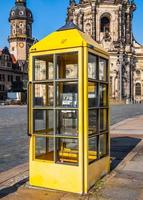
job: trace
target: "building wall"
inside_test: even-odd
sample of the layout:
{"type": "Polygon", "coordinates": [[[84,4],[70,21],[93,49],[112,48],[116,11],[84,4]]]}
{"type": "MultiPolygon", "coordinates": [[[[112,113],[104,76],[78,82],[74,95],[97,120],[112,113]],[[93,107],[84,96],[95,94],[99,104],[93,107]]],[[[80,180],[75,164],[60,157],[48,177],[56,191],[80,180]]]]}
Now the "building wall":
{"type": "Polygon", "coordinates": [[[15,56],[16,60],[26,60],[27,58],[27,47],[25,46],[27,46],[25,41],[21,41],[17,40],[18,41],[11,41],[10,46],[10,50],[11,54],[13,54],[15,56]]]}
{"type": "Polygon", "coordinates": [[[134,86],[135,84],[135,75],[134,70],[135,72],[136,67],[141,68],[142,63],[141,58],[143,54],[140,44],[137,51],[134,45],[134,40],[132,30],[132,19],[133,13],[136,8],[134,2],[124,1],[124,4],[121,0],[116,1],[112,0],[108,1],[104,0],[96,2],[90,1],[82,0],[78,3],[73,0],[70,5],[68,9],[68,15],[67,20],[72,21],[79,26],[79,28],[88,34],[100,44],[109,52],[110,56],[110,97],[118,101],[120,100],[133,102],[136,101],[135,90],[134,86]],[[109,29],[108,28],[103,31],[101,27],[101,21],[104,17],[109,19],[110,22],[109,29]],[[141,51],[141,55],[139,55],[138,51],[141,51]]]}
{"type": "Polygon", "coordinates": [[[17,63],[13,63],[12,56],[7,48],[4,48],[0,53],[0,100],[5,100],[7,95],[7,93],[11,88],[13,82],[19,80],[23,81],[23,75],[24,75],[21,70],[17,63]]]}

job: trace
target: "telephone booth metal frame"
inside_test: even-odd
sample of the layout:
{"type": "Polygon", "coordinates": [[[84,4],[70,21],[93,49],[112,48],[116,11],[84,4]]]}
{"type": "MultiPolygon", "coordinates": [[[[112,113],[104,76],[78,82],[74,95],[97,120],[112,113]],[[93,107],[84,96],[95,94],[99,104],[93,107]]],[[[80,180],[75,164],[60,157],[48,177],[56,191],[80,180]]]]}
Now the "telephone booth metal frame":
{"type": "Polygon", "coordinates": [[[110,168],[110,147],[109,124],[109,54],[88,36],[75,28],[68,30],[61,30],[53,33],[33,46],[30,51],[29,65],[28,106],[28,111],[29,115],[28,120],[28,133],[30,137],[29,162],[29,180],[31,185],[41,187],[77,193],[87,193],[97,180],[109,172],[110,168]],[[40,73],[43,73],[43,78],[41,78],[40,73]]]}

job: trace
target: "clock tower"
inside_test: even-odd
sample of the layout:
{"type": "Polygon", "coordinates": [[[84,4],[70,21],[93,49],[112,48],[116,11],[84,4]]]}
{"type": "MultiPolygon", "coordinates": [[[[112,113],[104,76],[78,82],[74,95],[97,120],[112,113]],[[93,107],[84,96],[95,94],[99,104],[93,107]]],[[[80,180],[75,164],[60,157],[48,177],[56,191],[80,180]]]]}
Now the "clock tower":
{"type": "Polygon", "coordinates": [[[15,6],[11,9],[10,14],[9,21],[11,26],[10,28],[11,30],[9,38],[8,38],[10,46],[10,53],[14,55],[16,60],[19,62],[19,61],[23,62],[27,62],[28,57],[28,53],[29,49],[33,43],[34,41],[34,39],[32,37],[32,28],[33,18],[32,13],[27,7],[26,0],[15,0],[15,6]]]}

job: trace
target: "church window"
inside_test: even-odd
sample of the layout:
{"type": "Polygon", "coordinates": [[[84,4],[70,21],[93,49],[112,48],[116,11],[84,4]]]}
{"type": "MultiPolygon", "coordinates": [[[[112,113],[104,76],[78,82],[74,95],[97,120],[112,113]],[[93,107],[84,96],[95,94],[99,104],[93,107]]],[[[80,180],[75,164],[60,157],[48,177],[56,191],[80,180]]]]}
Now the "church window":
{"type": "Polygon", "coordinates": [[[12,47],[12,51],[16,50],[14,49],[16,48],[12,47]]]}
{"type": "Polygon", "coordinates": [[[141,96],[141,84],[140,83],[136,83],[135,88],[135,92],[136,96],[141,96]]]}
{"type": "Polygon", "coordinates": [[[15,12],[13,10],[11,14],[13,17],[15,14],[15,12]]]}
{"type": "Polygon", "coordinates": [[[107,17],[105,16],[101,18],[101,32],[108,32],[106,31],[110,32],[110,19],[107,17]]]}
{"type": "Polygon", "coordinates": [[[24,13],[25,12],[21,11],[20,10],[19,15],[23,15],[24,13]]]}
{"type": "Polygon", "coordinates": [[[5,86],[4,85],[0,85],[0,91],[4,91],[5,90],[5,86]]]}
{"type": "Polygon", "coordinates": [[[20,76],[16,76],[16,81],[20,81],[20,76]]]}
{"type": "Polygon", "coordinates": [[[19,26],[22,27],[23,27],[23,23],[19,23],[19,26]]]}
{"type": "Polygon", "coordinates": [[[12,76],[8,75],[8,82],[12,81],[11,80],[11,77],[12,76]]]}
{"type": "Polygon", "coordinates": [[[6,61],[10,60],[9,59],[9,55],[4,55],[5,62],[6,61]]]}
{"type": "Polygon", "coordinates": [[[5,75],[3,73],[2,78],[2,80],[5,81],[5,75]]]}
{"type": "Polygon", "coordinates": [[[140,76],[140,70],[136,70],[137,77],[138,76],[140,76]]]}
{"type": "Polygon", "coordinates": [[[11,82],[13,82],[13,75],[11,75],[11,82]]]}
{"type": "Polygon", "coordinates": [[[31,13],[29,12],[28,11],[28,16],[31,17],[31,13]]]}
{"type": "Polygon", "coordinates": [[[12,67],[12,63],[10,62],[8,62],[7,65],[8,67],[12,67]]]}

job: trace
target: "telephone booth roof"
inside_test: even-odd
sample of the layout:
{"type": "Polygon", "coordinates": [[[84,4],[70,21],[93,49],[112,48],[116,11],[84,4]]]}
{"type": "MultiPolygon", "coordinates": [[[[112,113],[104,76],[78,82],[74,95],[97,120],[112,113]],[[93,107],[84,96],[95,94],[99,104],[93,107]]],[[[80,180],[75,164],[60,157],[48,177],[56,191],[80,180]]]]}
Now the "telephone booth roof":
{"type": "Polygon", "coordinates": [[[71,48],[84,47],[88,47],[93,49],[107,56],[109,56],[109,55],[105,50],[104,48],[103,48],[88,35],[79,30],[78,27],[76,27],[75,25],[71,27],[66,29],[65,26],[54,32],[50,34],[46,37],[35,44],[30,48],[30,53],[34,53],[38,52],[55,50],[71,48]]]}

